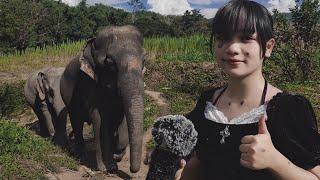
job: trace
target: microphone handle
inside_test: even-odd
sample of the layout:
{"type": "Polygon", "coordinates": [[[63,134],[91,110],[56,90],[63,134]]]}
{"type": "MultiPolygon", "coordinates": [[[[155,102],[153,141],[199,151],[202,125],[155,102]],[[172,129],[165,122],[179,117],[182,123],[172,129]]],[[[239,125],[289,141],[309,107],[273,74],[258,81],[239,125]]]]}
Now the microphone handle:
{"type": "Polygon", "coordinates": [[[149,169],[146,180],[174,180],[175,174],[178,169],[179,169],[180,165],[181,157],[167,150],[166,150],[159,148],[155,148],[155,149],[152,153],[151,158],[151,162],[149,166],[149,169]]]}

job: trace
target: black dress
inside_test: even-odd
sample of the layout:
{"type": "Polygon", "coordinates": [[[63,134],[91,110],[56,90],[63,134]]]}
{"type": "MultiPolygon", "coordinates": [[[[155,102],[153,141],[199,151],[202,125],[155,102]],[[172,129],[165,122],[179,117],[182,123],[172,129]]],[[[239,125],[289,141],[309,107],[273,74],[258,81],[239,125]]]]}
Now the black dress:
{"type": "MultiPolygon", "coordinates": [[[[213,94],[217,88],[204,92],[199,99],[195,109],[185,116],[193,122],[198,133],[198,141],[195,150],[198,158],[199,158],[204,179],[232,180],[269,179],[275,179],[268,170],[251,170],[240,165],[240,153],[239,148],[242,137],[246,135],[253,135],[258,133],[258,123],[244,124],[239,125],[235,124],[230,124],[229,129],[232,133],[225,139],[225,143],[220,144],[221,138],[220,131],[225,130],[226,124],[219,123],[206,119],[204,113],[207,101],[211,101],[213,94]]],[[[310,169],[320,164],[320,137],[317,130],[317,126],[315,114],[310,103],[305,97],[298,95],[293,95],[286,92],[281,92],[274,96],[268,103],[266,112],[268,119],[266,122],[268,130],[270,133],[272,141],[276,149],[289,159],[294,164],[306,170],[310,169]]]]}

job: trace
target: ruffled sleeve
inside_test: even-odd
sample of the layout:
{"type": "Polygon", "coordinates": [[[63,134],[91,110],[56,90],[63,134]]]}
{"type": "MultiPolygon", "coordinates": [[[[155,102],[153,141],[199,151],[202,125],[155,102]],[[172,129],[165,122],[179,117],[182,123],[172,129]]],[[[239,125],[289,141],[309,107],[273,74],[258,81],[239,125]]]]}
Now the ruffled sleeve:
{"type": "Polygon", "coordinates": [[[300,95],[296,95],[294,99],[296,105],[293,109],[297,112],[296,117],[292,119],[293,133],[296,134],[296,141],[300,144],[302,149],[305,154],[305,159],[300,159],[301,167],[305,169],[310,169],[320,164],[320,136],[318,132],[317,120],[313,109],[311,103],[305,97],[300,95]]]}
{"type": "Polygon", "coordinates": [[[316,117],[314,111],[310,102],[304,96],[298,95],[288,95],[282,103],[280,103],[282,107],[278,109],[280,116],[277,116],[283,119],[284,121],[282,125],[285,126],[282,133],[286,135],[287,142],[280,141],[280,145],[283,154],[288,158],[296,165],[302,168],[307,170],[312,168],[320,164],[320,136],[318,132],[316,117]]]}

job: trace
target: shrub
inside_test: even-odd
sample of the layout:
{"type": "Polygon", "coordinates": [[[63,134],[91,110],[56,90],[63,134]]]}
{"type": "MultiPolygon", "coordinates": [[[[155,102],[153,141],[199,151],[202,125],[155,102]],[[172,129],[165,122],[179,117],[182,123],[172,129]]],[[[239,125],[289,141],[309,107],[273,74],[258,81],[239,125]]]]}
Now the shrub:
{"type": "Polygon", "coordinates": [[[16,111],[21,110],[26,107],[27,104],[26,103],[23,92],[25,81],[18,81],[20,82],[10,84],[4,83],[6,84],[0,85],[0,118],[5,117],[16,111]]]}

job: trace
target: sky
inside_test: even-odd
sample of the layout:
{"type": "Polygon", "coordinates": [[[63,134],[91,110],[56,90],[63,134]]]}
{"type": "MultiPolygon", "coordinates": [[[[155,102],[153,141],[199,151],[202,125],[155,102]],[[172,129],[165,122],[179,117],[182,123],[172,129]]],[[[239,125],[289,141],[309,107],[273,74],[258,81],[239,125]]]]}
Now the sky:
{"type": "MultiPolygon", "coordinates": [[[[148,11],[152,11],[164,15],[182,15],[186,10],[199,9],[201,14],[207,18],[213,18],[218,9],[229,0],[141,0],[148,11]]],[[[295,5],[295,0],[255,0],[262,4],[270,10],[274,9],[278,9],[279,12],[289,12],[289,8],[293,8],[295,5]]],[[[114,7],[124,9],[131,12],[131,9],[127,2],[129,0],[87,0],[88,5],[93,5],[96,3],[100,3],[114,7]]],[[[76,6],[81,0],[63,0],[61,1],[71,6],[76,6]]]]}

